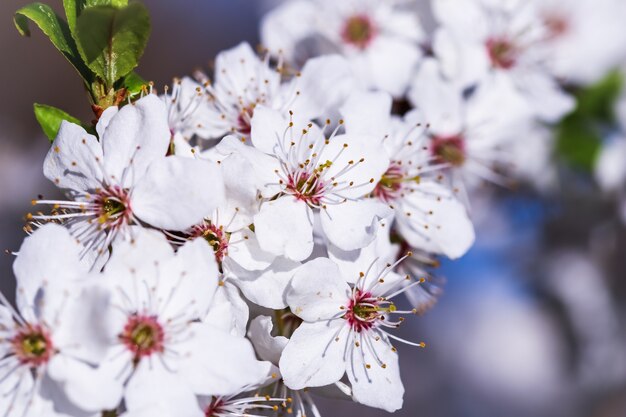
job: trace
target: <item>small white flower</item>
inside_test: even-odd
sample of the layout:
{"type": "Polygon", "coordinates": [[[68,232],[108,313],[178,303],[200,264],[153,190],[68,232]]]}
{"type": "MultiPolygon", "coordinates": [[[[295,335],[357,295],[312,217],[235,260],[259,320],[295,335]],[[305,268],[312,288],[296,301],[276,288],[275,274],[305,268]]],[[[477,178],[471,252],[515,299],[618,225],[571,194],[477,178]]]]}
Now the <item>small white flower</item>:
{"type": "Polygon", "coordinates": [[[209,310],[217,287],[219,274],[212,249],[203,239],[196,239],[182,246],[176,254],[161,233],[139,229],[135,241],[117,241],[103,275],[103,280],[112,289],[115,308],[109,312],[110,332],[117,335],[117,339],[99,368],[99,372],[115,376],[118,386],[124,385],[124,398],[127,408],[132,411],[147,406],[156,398],[176,405],[181,415],[203,416],[194,395],[230,395],[265,378],[270,372],[269,364],[257,361],[250,343],[242,337],[234,336],[229,332],[201,321],[209,310]]]}
{"type": "MultiPolygon", "coordinates": [[[[282,335],[273,336],[273,325],[271,317],[265,316],[259,316],[251,321],[248,334],[260,358],[268,361],[278,366],[283,351],[289,340],[288,338],[282,335]]],[[[309,415],[320,417],[320,413],[309,390],[293,390],[286,386],[282,380],[278,367],[265,390],[287,400],[283,407],[288,414],[297,417],[305,417],[309,415]]],[[[287,310],[283,312],[278,310],[275,314],[281,323],[280,330],[286,334],[292,334],[302,321],[287,310]]],[[[349,390],[342,382],[335,383],[345,390],[349,390]]]]}
{"type": "MultiPolygon", "coordinates": [[[[383,145],[389,164],[373,191],[371,201],[387,206],[395,212],[395,227],[400,235],[413,247],[454,258],[460,257],[470,248],[474,241],[474,230],[465,208],[457,199],[452,190],[444,185],[439,184],[441,172],[445,165],[445,161],[439,161],[428,147],[420,114],[416,112],[409,112],[403,120],[391,117],[391,97],[384,93],[354,93],[340,110],[345,119],[346,131],[349,135],[376,134],[383,145]]],[[[390,216],[380,211],[381,218],[390,216]]]]}
{"type": "Polygon", "coordinates": [[[537,117],[549,123],[555,122],[574,109],[575,100],[560,87],[549,66],[550,55],[545,45],[550,35],[549,28],[539,16],[535,3],[518,0],[471,0],[460,2],[452,0],[435,0],[433,4],[434,13],[441,26],[434,35],[433,44],[434,54],[441,63],[445,75],[462,89],[476,84],[484,78],[497,74],[509,77],[519,92],[526,100],[537,117]]]}
{"type": "Polygon", "coordinates": [[[179,245],[190,239],[201,238],[205,239],[213,249],[221,274],[221,283],[211,313],[211,321],[230,316],[235,327],[228,327],[244,333],[248,317],[247,306],[238,294],[237,287],[241,290],[248,300],[263,307],[281,309],[286,307],[283,295],[291,277],[290,272],[300,264],[282,257],[277,256],[262,248],[252,226],[254,217],[259,211],[259,202],[257,198],[260,185],[255,175],[252,163],[235,152],[225,157],[216,152],[216,147],[204,152],[190,152],[190,146],[184,142],[176,145],[177,152],[213,161],[219,165],[225,182],[225,200],[217,208],[200,223],[193,226],[184,233],[167,233],[171,241],[179,245]]]}
{"type": "Polygon", "coordinates": [[[17,311],[2,297],[4,306],[0,306],[0,414],[4,416],[58,416],[76,413],[87,416],[118,405],[114,387],[110,387],[109,379],[94,372],[94,368],[105,355],[109,341],[103,331],[104,326],[99,317],[108,307],[109,293],[89,284],[87,280],[89,265],[79,260],[80,247],[65,228],[55,225],[46,225],[24,240],[14,264],[14,270],[17,280],[17,311]]]}
{"type": "Polygon", "coordinates": [[[331,53],[339,53],[348,59],[353,70],[363,87],[383,90],[395,96],[401,96],[405,91],[415,66],[422,55],[419,43],[424,37],[417,15],[411,10],[404,8],[394,1],[362,0],[299,0],[285,3],[265,16],[261,28],[261,35],[263,43],[272,50],[284,52],[289,61],[301,61],[309,57],[331,53]]]}
{"type": "MultiPolygon", "coordinates": [[[[399,409],[402,405],[404,390],[399,374],[398,355],[390,340],[396,340],[417,346],[425,344],[408,342],[389,333],[387,329],[397,328],[404,319],[394,320],[393,315],[416,314],[416,310],[400,311],[391,300],[411,287],[403,285],[406,279],[393,272],[394,264],[380,270],[373,261],[369,269],[360,273],[358,277],[344,276],[333,262],[326,258],[318,258],[305,264],[296,271],[287,294],[287,298],[291,311],[303,320],[290,339],[280,359],[280,369],[286,385],[292,389],[297,390],[307,387],[325,386],[339,381],[346,372],[352,387],[352,394],[355,400],[366,405],[392,411],[399,409]],[[349,281],[357,282],[349,286],[349,281]]],[[[420,285],[419,281],[410,285],[420,285]]]]}
{"type": "Polygon", "coordinates": [[[89,134],[80,126],[64,122],[45,160],[44,169],[45,176],[68,193],[69,200],[39,200],[32,203],[52,205],[53,211],[51,215],[37,214],[30,217],[36,221],[61,220],[70,227],[74,236],[85,245],[84,253],[94,248],[102,254],[118,235],[129,237],[131,224],[145,224],[167,230],[184,230],[197,223],[223,200],[223,184],[218,168],[207,162],[173,156],[165,157],[171,141],[164,104],[155,95],[149,95],[119,110],[113,106],[104,112],[96,127],[100,140],[89,134]]]}
{"type": "Polygon", "coordinates": [[[429,124],[427,131],[430,140],[426,145],[436,163],[444,164],[452,187],[457,188],[466,201],[468,192],[484,180],[505,185],[507,180],[495,170],[499,167],[507,167],[511,162],[511,155],[507,153],[507,148],[513,140],[524,140],[518,133],[532,125],[532,114],[526,102],[518,93],[507,77],[497,73],[482,82],[467,99],[460,88],[444,78],[436,61],[429,59],[420,68],[409,95],[411,101],[429,124]]]}
{"type": "Polygon", "coordinates": [[[623,47],[626,42],[626,28],[623,24],[623,17],[626,13],[626,8],[624,2],[617,0],[576,0],[565,2],[558,0],[534,0],[537,4],[539,17],[547,28],[548,34],[546,45],[547,52],[550,56],[549,64],[556,75],[570,82],[581,84],[589,84],[597,81],[624,62],[626,55],[623,47]]]}
{"type": "Polygon", "coordinates": [[[332,242],[347,250],[360,248],[374,239],[368,235],[368,230],[379,214],[362,198],[370,193],[388,165],[380,139],[366,134],[359,135],[337,134],[338,127],[327,139],[324,133],[330,122],[322,129],[312,123],[299,127],[285,117],[280,112],[259,106],[256,110],[252,125],[252,147],[244,145],[235,137],[227,137],[217,147],[223,154],[238,153],[249,160],[253,166],[254,173],[261,186],[262,205],[259,212],[254,218],[255,233],[261,247],[270,252],[297,261],[305,260],[313,251],[313,230],[314,212],[320,212],[322,228],[332,242]]]}
{"type": "Polygon", "coordinates": [[[263,106],[283,112],[292,111],[304,122],[319,117],[338,105],[352,88],[353,78],[350,69],[344,59],[338,56],[326,56],[311,60],[303,67],[302,71],[289,78],[285,77],[286,71],[280,61],[276,68],[270,64],[269,55],[261,60],[247,43],[242,43],[232,49],[222,52],[216,58],[214,82],[210,81],[207,76],[200,74],[196,77],[202,82],[209,101],[209,106],[202,105],[195,113],[204,113],[200,121],[201,126],[197,132],[199,136],[219,138],[228,133],[238,134],[244,137],[250,137],[251,123],[257,106],[263,106]]]}

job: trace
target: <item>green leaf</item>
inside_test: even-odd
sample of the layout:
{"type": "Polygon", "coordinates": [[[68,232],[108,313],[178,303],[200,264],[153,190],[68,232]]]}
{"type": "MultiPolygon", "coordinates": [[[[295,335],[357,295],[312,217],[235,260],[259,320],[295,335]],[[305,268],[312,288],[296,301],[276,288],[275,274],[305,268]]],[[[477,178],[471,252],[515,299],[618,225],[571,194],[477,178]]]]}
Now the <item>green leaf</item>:
{"type": "Polygon", "coordinates": [[[90,81],[92,77],[91,71],[83,64],[73,39],[70,34],[69,24],[61,18],[47,5],[40,3],[33,3],[18,10],[14,16],[14,22],[17,29],[22,36],[30,36],[29,20],[34,22],[50,40],[53,44],[68,60],[76,69],[86,82],[90,81]]]}
{"type": "Polygon", "coordinates": [[[147,9],[139,3],[133,3],[121,9],[110,6],[96,6],[84,9],[78,18],[76,28],[76,33],[78,49],[84,61],[91,70],[104,80],[108,88],[112,88],[116,81],[130,73],[138,64],[139,59],[143,53],[150,33],[150,19],[147,9]]]}
{"type": "Polygon", "coordinates": [[[120,8],[124,7],[128,5],[128,0],[82,0],[85,1],[85,8],[87,8],[99,6],[110,6],[118,8],[120,8]]]}
{"type": "Polygon", "coordinates": [[[558,155],[562,158],[571,166],[588,172],[592,171],[597,157],[602,145],[602,137],[597,128],[583,119],[574,115],[565,119],[557,129],[557,137],[556,148],[558,155]]]}
{"type": "Polygon", "coordinates": [[[81,125],[80,120],[57,108],[51,106],[40,104],[34,104],[34,112],[37,120],[41,126],[44,132],[51,142],[55,139],[59,130],[63,120],[80,125],[81,125]]]}
{"type": "Polygon", "coordinates": [[[139,75],[135,72],[131,72],[131,73],[124,77],[121,81],[121,87],[125,88],[131,96],[140,93],[143,87],[148,85],[149,83],[139,75]]]}
{"type": "Polygon", "coordinates": [[[592,86],[582,89],[576,94],[578,103],[576,112],[582,116],[599,122],[610,123],[614,122],[615,117],[614,112],[614,105],[619,96],[623,82],[623,77],[619,71],[613,71],[600,81],[592,86]]]}
{"type": "Polygon", "coordinates": [[[63,0],[63,4],[70,31],[74,37],[75,31],[76,21],[78,17],[85,8],[100,6],[110,6],[118,8],[124,7],[128,5],[128,0],[63,0]]]}

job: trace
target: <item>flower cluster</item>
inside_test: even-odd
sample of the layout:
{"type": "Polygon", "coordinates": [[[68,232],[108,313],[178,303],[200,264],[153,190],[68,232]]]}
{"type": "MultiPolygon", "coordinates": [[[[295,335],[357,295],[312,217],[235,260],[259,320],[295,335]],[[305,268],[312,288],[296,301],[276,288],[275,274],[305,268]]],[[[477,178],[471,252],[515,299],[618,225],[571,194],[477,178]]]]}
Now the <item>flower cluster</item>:
{"type": "Polygon", "coordinates": [[[209,417],[279,415],[320,416],[313,395],[336,395],[391,412],[402,408],[404,390],[396,344],[424,347],[422,340],[406,340],[396,332],[406,318],[427,312],[441,292],[435,269],[439,258],[459,259],[473,246],[475,236],[469,208],[472,192],[485,182],[507,185],[515,179],[541,183],[549,147],[540,131],[564,117],[575,105],[562,80],[584,84],[600,76],[615,64],[615,50],[592,49],[598,56],[591,65],[574,62],[576,45],[588,41],[591,15],[612,22],[620,1],[574,1],[575,7],[558,1],[432,0],[435,30],[424,30],[409,2],[294,0],[270,12],[261,24],[265,49],[258,54],[245,42],[218,55],[212,75],[200,73],[177,80],[160,94],[152,85],[99,111],[93,128],[63,120],[44,162],[43,174],[63,191],[65,198],[32,200],[37,209],[28,216],[27,236],[13,265],[17,281],[16,308],[6,299],[0,309],[2,359],[0,413],[5,416],[157,416],[209,417]]]}

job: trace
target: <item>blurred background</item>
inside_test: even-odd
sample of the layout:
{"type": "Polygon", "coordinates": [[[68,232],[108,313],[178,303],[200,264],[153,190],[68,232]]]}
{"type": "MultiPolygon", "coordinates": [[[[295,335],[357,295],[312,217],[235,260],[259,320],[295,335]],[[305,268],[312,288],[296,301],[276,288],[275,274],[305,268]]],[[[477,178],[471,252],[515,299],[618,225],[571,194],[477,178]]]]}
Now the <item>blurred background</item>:
{"type": "MultiPolygon", "coordinates": [[[[626,233],[615,202],[598,191],[589,175],[572,168],[559,169],[557,190],[548,194],[526,189],[488,189],[473,202],[478,238],[476,246],[460,261],[444,263],[437,273],[446,277],[445,295],[430,313],[407,324],[404,332],[427,342],[427,349],[400,348],[403,377],[406,389],[405,406],[398,416],[453,417],[626,417],[626,233]]],[[[13,12],[30,1],[24,0],[3,0],[0,4],[0,72],[4,97],[0,102],[0,248],[16,251],[23,237],[24,216],[31,208],[30,200],[40,194],[52,197],[57,191],[42,175],[41,165],[50,146],[32,114],[33,101],[56,106],[86,121],[93,117],[77,76],[39,31],[34,30],[31,40],[19,36],[12,23],[13,12]]],[[[259,18],[272,2],[241,0],[143,0],[151,11],[153,32],[138,73],[160,86],[199,67],[207,67],[215,54],[244,40],[257,44],[259,18]]],[[[338,400],[318,399],[323,416],[333,417],[341,415],[380,416],[386,413],[338,400]]],[[[13,292],[12,255],[1,255],[2,292],[13,292]]],[[[61,0],[49,2],[60,10],[61,0]]]]}

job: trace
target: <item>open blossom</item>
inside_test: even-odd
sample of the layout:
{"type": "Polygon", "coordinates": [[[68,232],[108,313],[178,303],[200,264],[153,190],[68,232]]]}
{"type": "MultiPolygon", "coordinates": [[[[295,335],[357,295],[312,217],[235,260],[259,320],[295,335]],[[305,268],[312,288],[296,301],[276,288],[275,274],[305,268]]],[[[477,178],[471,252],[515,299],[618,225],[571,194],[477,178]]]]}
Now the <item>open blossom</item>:
{"type": "Polygon", "coordinates": [[[33,203],[51,205],[54,211],[48,215],[40,213],[30,217],[36,221],[58,220],[69,226],[77,240],[84,244],[85,252],[94,249],[103,253],[118,235],[129,237],[132,224],[144,224],[167,230],[183,230],[198,222],[223,200],[223,184],[218,168],[207,162],[166,155],[170,144],[170,135],[164,103],[150,93],[133,104],[119,109],[113,106],[104,112],[96,127],[99,138],[89,134],[79,125],[63,122],[44,164],[44,175],[67,193],[68,200],[40,200],[33,203]]]}
{"type": "Polygon", "coordinates": [[[109,332],[118,336],[99,368],[100,373],[116,377],[116,386],[123,386],[123,395],[126,406],[129,410],[145,408],[155,397],[175,405],[183,416],[204,416],[194,395],[231,395],[244,387],[265,379],[270,370],[269,364],[257,361],[251,345],[245,338],[234,336],[224,330],[202,321],[210,308],[218,283],[218,269],[211,249],[205,240],[197,239],[184,245],[175,253],[162,234],[140,229],[134,242],[120,241],[114,246],[113,253],[103,272],[102,281],[112,290],[115,309],[109,311],[109,332]]]}
{"type": "Polygon", "coordinates": [[[410,99],[421,115],[429,124],[426,134],[430,139],[426,145],[436,162],[445,166],[445,172],[452,186],[459,190],[467,201],[467,191],[484,181],[505,185],[506,179],[496,170],[512,163],[513,156],[507,153],[507,149],[513,141],[525,141],[519,132],[531,125],[532,114],[525,100],[516,91],[509,78],[498,73],[481,83],[469,97],[456,85],[443,77],[438,64],[435,60],[430,59],[424,62],[417,75],[409,95],[410,99]]]}
{"type": "Polygon", "coordinates": [[[626,55],[624,48],[626,41],[626,30],[622,18],[626,13],[626,4],[618,0],[575,0],[564,2],[560,0],[534,0],[537,5],[539,18],[547,28],[548,34],[545,47],[550,55],[549,64],[553,72],[568,83],[589,84],[597,81],[624,62],[626,55]]]}
{"type": "Polygon", "coordinates": [[[462,256],[474,242],[474,231],[465,207],[456,197],[449,186],[439,184],[441,173],[446,166],[446,161],[439,160],[429,147],[426,128],[419,112],[410,112],[403,119],[391,117],[391,97],[384,93],[354,93],[340,110],[345,119],[346,132],[357,136],[363,134],[376,134],[383,145],[385,154],[389,164],[371,194],[372,200],[387,205],[395,214],[395,229],[412,247],[454,258],[462,256]]]}
{"type": "Polygon", "coordinates": [[[379,89],[400,97],[405,91],[415,66],[422,55],[419,43],[424,37],[417,16],[394,1],[360,0],[299,0],[288,2],[267,14],[262,22],[261,35],[263,43],[273,51],[282,51],[289,61],[296,62],[310,57],[330,53],[339,53],[347,58],[362,87],[379,89]]]}
{"type": "MultiPolygon", "coordinates": [[[[289,340],[282,334],[274,335],[274,327],[271,316],[258,316],[250,322],[249,336],[259,357],[272,363],[277,367],[283,351],[289,340]]],[[[320,417],[321,415],[308,389],[293,390],[286,386],[278,368],[276,369],[263,391],[282,398],[286,401],[282,408],[286,413],[295,417],[305,417],[309,415],[316,417],[320,417]]],[[[277,319],[282,322],[281,330],[286,333],[291,333],[302,321],[286,309],[286,313],[277,312],[277,319]]],[[[345,384],[337,382],[342,388],[345,384]]]]}
{"type": "Polygon", "coordinates": [[[323,129],[312,123],[299,126],[279,112],[263,107],[258,107],[252,125],[252,147],[244,145],[234,137],[227,137],[217,147],[223,154],[238,153],[248,159],[253,165],[253,171],[263,186],[261,192],[263,200],[260,211],[254,218],[255,233],[262,248],[275,254],[297,261],[305,260],[313,251],[313,231],[314,213],[319,211],[321,226],[330,240],[346,250],[361,247],[373,239],[369,230],[379,213],[380,209],[361,199],[371,192],[388,165],[379,139],[368,135],[337,134],[337,129],[327,137],[325,133],[329,124],[323,129]]]}
{"type": "Polygon", "coordinates": [[[99,318],[100,314],[108,308],[109,293],[92,285],[87,278],[89,265],[80,260],[80,247],[65,228],[57,225],[46,225],[25,239],[13,266],[17,281],[17,311],[3,297],[4,305],[0,307],[0,414],[4,416],[22,416],[26,417],[79,415],[88,416],[117,405],[114,390],[101,391],[101,385],[108,385],[110,381],[94,372],[93,369],[105,355],[108,341],[99,318]]]}
{"type": "Polygon", "coordinates": [[[346,373],[351,384],[353,398],[363,404],[393,412],[402,407],[404,389],[400,377],[397,351],[392,344],[393,339],[417,346],[425,346],[421,343],[406,342],[386,330],[396,328],[403,322],[402,318],[394,319],[394,315],[415,314],[415,310],[405,311],[398,310],[391,299],[410,288],[402,284],[407,279],[392,271],[395,265],[389,265],[380,270],[374,261],[369,269],[360,273],[357,277],[345,276],[333,261],[326,258],[317,258],[305,264],[296,271],[287,294],[287,298],[291,311],[303,320],[290,339],[282,354],[279,364],[286,386],[295,390],[332,384],[339,381],[346,373]],[[356,282],[352,286],[347,282],[356,282]]]}
{"type": "Polygon", "coordinates": [[[574,108],[575,103],[573,98],[563,91],[549,66],[550,52],[545,46],[550,36],[549,28],[539,16],[535,3],[521,0],[471,0],[460,2],[453,0],[433,0],[434,14],[441,25],[434,36],[433,43],[434,54],[441,63],[445,75],[453,82],[458,84],[463,88],[475,85],[486,77],[497,75],[509,77],[516,89],[524,98],[540,120],[551,123],[557,121],[574,108]]]}
{"type": "Polygon", "coordinates": [[[197,74],[199,84],[187,78],[175,86],[170,96],[165,97],[170,109],[170,123],[174,131],[180,131],[183,136],[189,138],[192,133],[203,139],[220,138],[230,133],[249,138],[255,108],[260,105],[284,112],[291,110],[303,121],[315,119],[338,105],[345,96],[353,87],[353,77],[349,67],[342,57],[330,55],[311,60],[303,67],[301,72],[290,74],[280,61],[277,68],[271,63],[268,55],[261,59],[252,49],[248,43],[242,43],[233,48],[222,52],[216,58],[214,80],[210,80],[205,74],[197,74]]]}
{"type": "Polygon", "coordinates": [[[254,217],[259,212],[260,204],[257,196],[263,186],[255,175],[252,162],[236,153],[223,156],[214,148],[201,152],[196,151],[184,142],[176,142],[176,153],[188,156],[213,161],[219,165],[224,179],[225,189],[225,200],[200,222],[181,234],[167,233],[174,243],[183,243],[189,239],[204,238],[213,249],[221,274],[222,285],[215,296],[223,302],[221,307],[231,311],[233,319],[240,324],[236,327],[244,332],[247,321],[247,307],[243,300],[237,302],[238,287],[248,300],[263,307],[281,309],[286,307],[283,294],[291,277],[290,272],[300,264],[264,249],[259,242],[253,227],[254,217]],[[232,308],[238,305],[246,309],[245,314],[237,308],[232,308]]]}

